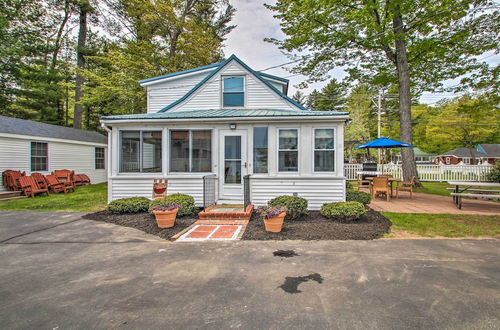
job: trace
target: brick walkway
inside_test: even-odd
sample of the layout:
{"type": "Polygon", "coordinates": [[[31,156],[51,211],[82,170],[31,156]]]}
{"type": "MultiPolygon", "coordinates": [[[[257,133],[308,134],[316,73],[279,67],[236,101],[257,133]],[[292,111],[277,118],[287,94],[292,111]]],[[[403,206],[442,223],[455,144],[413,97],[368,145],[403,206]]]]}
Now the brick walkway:
{"type": "Polygon", "coordinates": [[[500,203],[489,201],[462,198],[462,209],[456,208],[451,196],[445,196],[420,193],[414,193],[411,200],[408,193],[401,193],[399,199],[393,198],[388,201],[381,197],[373,199],[369,206],[375,210],[387,212],[406,213],[418,213],[441,214],[461,214],[484,215],[500,215],[500,203]]]}

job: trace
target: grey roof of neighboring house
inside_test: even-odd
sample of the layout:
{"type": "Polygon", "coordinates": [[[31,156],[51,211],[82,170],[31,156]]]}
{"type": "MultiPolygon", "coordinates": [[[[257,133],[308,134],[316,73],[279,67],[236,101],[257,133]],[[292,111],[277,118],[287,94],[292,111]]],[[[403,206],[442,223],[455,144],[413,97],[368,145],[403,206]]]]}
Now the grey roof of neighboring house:
{"type": "MultiPolygon", "coordinates": [[[[467,157],[471,158],[471,150],[468,148],[457,148],[450,151],[444,153],[439,156],[452,156],[461,157],[459,158],[467,157]]],[[[483,157],[487,155],[478,151],[473,149],[472,152],[474,152],[474,157],[483,157]]]]}
{"type": "Polygon", "coordinates": [[[480,144],[479,146],[485,151],[487,156],[492,157],[500,157],[500,144],[480,144]]]}
{"type": "Polygon", "coordinates": [[[107,137],[101,134],[96,132],[77,129],[27,120],[3,116],[0,116],[0,133],[7,133],[32,136],[54,138],[79,141],[107,144],[107,137]]]}

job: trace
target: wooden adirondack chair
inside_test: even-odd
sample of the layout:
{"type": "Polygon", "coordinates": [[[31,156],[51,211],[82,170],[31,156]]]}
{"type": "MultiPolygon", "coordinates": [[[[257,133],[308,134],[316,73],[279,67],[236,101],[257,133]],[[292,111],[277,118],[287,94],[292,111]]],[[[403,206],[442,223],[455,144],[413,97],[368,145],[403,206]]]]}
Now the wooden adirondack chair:
{"type": "Polygon", "coordinates": [[[37,182],[40,188],[44,189],[48,189],[47,184],[45,178],[45,177],[42,173],[34,172],[35,173],[31,173],[31,174],[37,182]]]}
{"type": "Polygon", "coordinates": [[[67,193],[67,189],[64,183],[59,181],[55,175],[48,175],[47,174],[46,179],[49,189],[56,193],[63,192],[66,194],[67,193]]]}
{"type": "Polygon", "coordinates": [[[67,189],[72,189],[74,192],[75,190],[74,175],[74,171],[64,169],[62,170],[56,170],[52,172],[53,176],[54,174],[60,182],[63,182],[67,189]]]}
{"type": "Polygon", "coordinates": [[[11,170],[7,170],[6,173],[6,179],[5,177],[6,185],[7,189],[11,191],[20,190],[21,190],[21,186],[19,182],[19,178],[26,175],[26,173],[24,172],[11,170]]]}
{"type": "Polygon", "coordinates": [[[84,185],[89,185],[91,182],[90,178],[85,174],[77,174],[80,178],[82,181],[84,185]]]}
{"type": "Polygon", "coordinates": [[[404,182],[398,182],[398,186],[396,188],[396,197],[398,200],[399,196],[399,191],[409,191],[410,195],[410,199],[414,198],[413,197],[413,188],[415,179],[415,175],[410,178],[410,181],[404,182]]]}
{"type": "Polygon", "coordinates": [[[33,197],[38,193],[45,193],[49,196],[48,189],[46,189],[40,188],[37,182],[33,176],[22,176],[24,177],[20,177],[19,181],[23,192],[26,196],[30,196],[33,197]]]}

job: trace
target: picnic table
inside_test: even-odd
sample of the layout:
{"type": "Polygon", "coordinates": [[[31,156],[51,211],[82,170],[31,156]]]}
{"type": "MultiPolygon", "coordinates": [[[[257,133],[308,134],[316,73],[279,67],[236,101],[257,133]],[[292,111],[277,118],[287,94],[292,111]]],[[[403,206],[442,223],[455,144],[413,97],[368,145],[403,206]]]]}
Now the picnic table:
{"type": "Polygon", "coordinates": [[[451,195],[455,204],[458,209],[461,209],[461,198],[464,197],[489,198],[490,199],[500,199],[500,188],[500,183],[486,182],[476,182],[454,181],[448,181],[448,185],[456,186],[453,188],[446,188],[453,191],[451,195]],[[477,189],[482,187],[490,189],[477,189]],[[492,188],[499,188],[499,189],[491,189],[492,188]]]}
{"type": "MultiPolygon", "coordinates": [[[[393,183],[396,182],[401,182],[401,179],[396,178],[392,177],[388,177],[388,181],[390,186],[391,192],[391,197],[393,197],[393,183]]],[[[368,177],[367,180],[372,181],[374,177],[368,177]]]]}

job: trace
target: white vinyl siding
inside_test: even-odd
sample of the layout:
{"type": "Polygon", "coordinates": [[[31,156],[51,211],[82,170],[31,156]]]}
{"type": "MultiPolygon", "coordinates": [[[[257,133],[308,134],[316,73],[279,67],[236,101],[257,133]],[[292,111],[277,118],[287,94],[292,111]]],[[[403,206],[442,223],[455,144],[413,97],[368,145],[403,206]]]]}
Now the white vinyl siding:
{"type": "MultiPolygon", "coordinates": [[[[22,138],[8,138],[0,136],[0,173],[8,169],[24,171],[29,175],[31,173],[30,166],[30,157],[31,141],[47,142],[48,146],[48,171],[36,171],[45,174],[50,174],[51,171],[59,169],[68,169],[73,170],[77,173],[83,173],[88,175],[93,183],[105,182],[107,179],[107,173],[105,169],[95,170],[95,145],[86,145],[68,142],[63,142],[45,141],[43,137],[38,137],[22,136],[22,138]]],[[[0,191],[6,189],[0,185],[0,191]]]]}
{"type": "Polygon", "coordinates": [[[222,108],[222,76],[245,76],[245,108],[254,109],[289,109],[298,110],[295,106],[291,104],[277,94],[269,87],[259,80],[252,74],[247,71],[236,62],[233,61],[215,75],[198,90],[185,101],[173,108],[174,111],[191,110],[195,110],[218,109],[222,108]]]}
{"type": "Polygon", "coordinates": [[[147,112],[149,113],[156,112],[176,101],[185,95],[187,92],[193,88],[207,76],[210,72],[206,71],[198,74],[190,75],[184,77],[180,76],[178,78],[155,84],[147,87],[147,93],[148,103],[147,112]]]}

